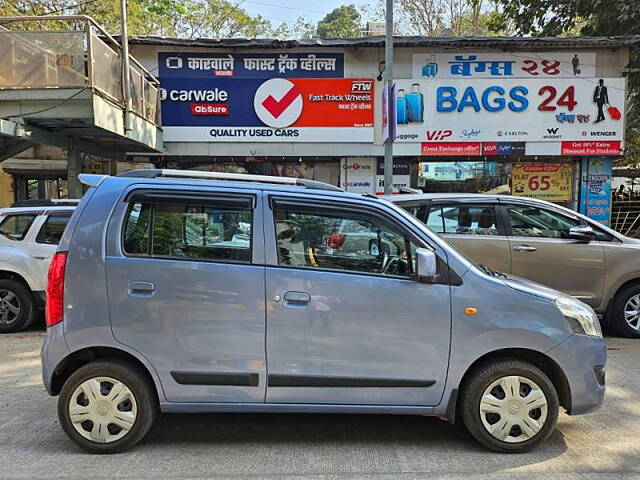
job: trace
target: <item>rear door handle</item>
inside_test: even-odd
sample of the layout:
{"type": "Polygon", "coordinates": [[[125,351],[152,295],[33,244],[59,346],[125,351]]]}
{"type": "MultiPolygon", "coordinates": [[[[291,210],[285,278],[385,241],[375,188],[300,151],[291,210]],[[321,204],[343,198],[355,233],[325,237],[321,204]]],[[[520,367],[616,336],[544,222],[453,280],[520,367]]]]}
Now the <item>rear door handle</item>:
{"type": "Polygon", "coordinates": [[[538,248],[526,245],[517,245],[512,247],[512,250],[518,252],[535,252],[538,248]]]}
{"type": "Polygon", "coordinates": [[[130,293],[144,293],[149,294],[155,291],[155,286],[153,282],[145,281],[130,281],[128,285],[130,293]]]}
{"type": "Polygon", "coordinates": [[[34,255],[33,257],[34,259],[43,260],[49,259],[51,257],[45,256],[38,256],[34,255]]]}
{"type": "Polygon", "coordinates": [[[311,299],[311,295],[305,292],[289,291],[284,294],[284,300],[293,304],[308,304],[311,299]]]}

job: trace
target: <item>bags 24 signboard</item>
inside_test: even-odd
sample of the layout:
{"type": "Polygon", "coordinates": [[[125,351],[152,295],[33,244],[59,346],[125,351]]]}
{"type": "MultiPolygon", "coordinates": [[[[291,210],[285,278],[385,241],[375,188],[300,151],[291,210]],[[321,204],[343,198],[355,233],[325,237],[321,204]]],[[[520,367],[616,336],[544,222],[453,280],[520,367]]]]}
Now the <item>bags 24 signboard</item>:
{"type": "Polygon", "coordinates": [[[413,73],[412,78],[531,78],[548,77],[552,78],[567,77],[595,77],[595,53],[555,52],[506,52],[502,53],[471,53],[413,54],[413,73]]]}
{"type": "Polygon", "coordinates": [[[161,78],[162,114],[165,140],[173,142],[373,142],[373,114],[374,96],[373,79],[245,78],[169,78],[161,78]]]}
{"type": "Polygon", "coordinates": [[[625,80],[621,78],[541,78],[537,79],[459,79],[397,80],[397,142],[507,142],[584,141],[623,141],[623,118],[625,98],[625,80]]]}

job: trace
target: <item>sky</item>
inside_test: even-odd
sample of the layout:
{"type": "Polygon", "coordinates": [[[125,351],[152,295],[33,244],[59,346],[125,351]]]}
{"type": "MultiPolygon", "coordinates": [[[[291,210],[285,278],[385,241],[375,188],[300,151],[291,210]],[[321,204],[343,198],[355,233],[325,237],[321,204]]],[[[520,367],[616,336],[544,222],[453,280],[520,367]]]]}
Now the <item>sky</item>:
{"type": "Polygon", "coordinates": [[[358,6],[368,4],[373,5],[377,3],[376,0],[323,0],[319,1],[297,0],[235,0],[234,2],[253,15],[261,15],[269,20],[273,24],[277,26],[284,21],[290,22],[294,22],[298,17],[302,16],[315,23],[321,19],[335,8],[345,4],[354,4],[358,6]]]}

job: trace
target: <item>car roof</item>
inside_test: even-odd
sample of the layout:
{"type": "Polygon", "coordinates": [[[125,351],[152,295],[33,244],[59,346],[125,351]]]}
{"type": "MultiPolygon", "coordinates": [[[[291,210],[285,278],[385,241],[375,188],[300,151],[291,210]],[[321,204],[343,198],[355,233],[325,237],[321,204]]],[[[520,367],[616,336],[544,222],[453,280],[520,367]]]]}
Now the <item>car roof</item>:
{"type": "Polygon", "coordinates": [[[424,200],[471,199],[476,200],[494,200],[498,199],[508,201],[527,202],[538,203],[558,207],[558,205],[548,201],[526,197],[500,194],[463,193],[421,193],[419,194],[405,194],[385,195],[382,198],[393,203],[399,203],[412,202],[424,200]]]}

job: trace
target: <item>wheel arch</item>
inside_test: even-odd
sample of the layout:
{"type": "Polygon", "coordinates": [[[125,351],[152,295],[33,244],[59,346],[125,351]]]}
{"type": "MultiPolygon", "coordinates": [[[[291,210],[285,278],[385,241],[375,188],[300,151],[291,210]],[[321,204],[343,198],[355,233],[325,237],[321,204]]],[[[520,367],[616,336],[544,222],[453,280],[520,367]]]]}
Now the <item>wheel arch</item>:
{"type": "Polygon", "coordinates": [[[10,270],[2,269],[0,272],[0,280],[13,280],[24,284],[33,296],[33,290],[31,286],[25,277],[25,276],[17,272],[10,270]]]}
{"type": "Polygon", "coordinates": [[[541,352],[534,350],[523,348],[507,348],[489,352],[476,359],[469,367],[464,374],[459,384],[459,391],[462,392],[471,377],[475,371],[487,364],[497,360],[508,359],[516,359],[526,361],[537,367],[547,375],[553,384],[557,392],[560,405],[570,414],[572,407],[571,392],[568,380],[562,369],[553,359],[541,352]]]}
{"type": "Polygon", "coordinates": [[[131,353],[118,348],[107,346],[92,346],[75,351],[71,353],[58,363],[52,375],[50,393],[53,395],[58,395],[67,379],[82,366],[96,360],[117,359],[136,369],[142,373],[147,377],[154,389],[154,392],[158,401],[162,400],[160,396],[162,389],[158,379],[144,362],[131,353]]]}

